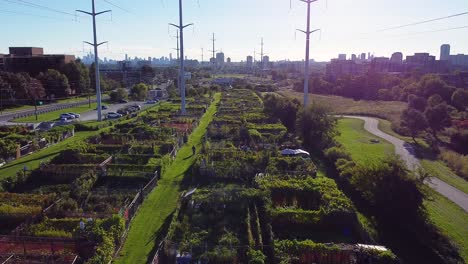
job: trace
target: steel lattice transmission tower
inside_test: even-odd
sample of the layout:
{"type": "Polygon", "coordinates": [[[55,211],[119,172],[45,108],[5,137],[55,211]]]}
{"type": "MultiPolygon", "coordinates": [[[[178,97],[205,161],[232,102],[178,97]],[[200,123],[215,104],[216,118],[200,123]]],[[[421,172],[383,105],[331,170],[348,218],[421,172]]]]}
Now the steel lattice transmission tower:
{"type": "Polygon", "coordinates": [[[321,29],[317,29],[312,31],[310,29],[310,11],[311,11],[310,7],[312,3],[317,1],[319,0],[299,0],[307,4],[307,27],[306,31],[297,29],[306,34],[306,52],[305,59],[304,80],[304,110],[306,110],[308,106],[309,84],[309,79],[310,49],[310,35],[321,29]]]}
{"type": "Polygon", "coordinates": [[[208,50],[211,52],[212,52],[213,60],[213,71],[216,67],[216,54],[217,50],[215,48],[215,44],[216,40],[215,37],[215,33],[212,33],[212,40],[211,38],[212,44],[212,50],[208,50]]]}
{"type": "Polygon", "coordinates": [[[96,16],[106,13],[111,12],[111,10],[102,11],[97,13],[95,11],[95,2],[96,1],[92,0],[92,12],[88,12],[81,10],[77,10],[75,11],[79,12],[92,16],[93,20],[93,30],[94,42],[92,43],[86,41],[84,42],[94,47],[95,63],[95,75],[96,83],[97,105],[97,115],[98,121],[102,121],[102,108],[100,83],[99,62],[98,51],[98,47],[103,44],[107,43],[107,41],[99,43],[97,43],[96,20],[96,16]]]}
{"type": "Polygon", "coordinates": [[[179,62],[180,62],[179,76],[180,84],[179,83],[182,104],[181,102],[181,111],[182,115],[186,115],[186,111],[185,78],[185,68],[184,63],[185,59],[184,54],[184,37],[183,30],[187,27],[193,25],[193,23],[192,23],[185,25],[183,23],[183,9],[182,0],[179,0],[179,25],[173,24],[169,24],[179,29],[180,35],[180,58],[179,62]]]}

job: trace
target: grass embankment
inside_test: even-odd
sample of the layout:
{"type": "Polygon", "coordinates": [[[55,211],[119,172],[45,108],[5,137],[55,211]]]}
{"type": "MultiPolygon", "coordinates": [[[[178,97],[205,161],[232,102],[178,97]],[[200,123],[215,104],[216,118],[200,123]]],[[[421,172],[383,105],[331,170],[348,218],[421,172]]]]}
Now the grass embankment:
{"type": "Polygon", "coordinates": [[[456,244],[460,251],[460,255],[467,264],[468,262],[468,214],[461,208],[443,196],[430,189],[429,192],[431,196],[424,200],[424,204],[427,210],[429,218],[435,226],[453,242],[456,244]]]}
{"type": "MultiPolygon", "coordinates": [[[[464,260],[468,263],[468,230],[468,215],[464,210],[446,198],[431,189],[427,188],[430,195],[426,198],[424,202],[429,218],[437,228],[453,242],[457,245],[464,260]]],[[[381,146],[379,151],[378,147],[368,144],[363,144],[359,142],[370,140],[369,133],[363,129],[364,121],[353,119],[341,119],[338,124],[338,128],[341,134],[337,139],[352,156],[355,160],[363,162],[370,160],[377,160],[385,156],[385,147],[381,146]]],[[[426,170],[433,168],[428,171],[436,176],[440,173],[442,178],[446,178],[448,183],[452,182],[456,179],[462,179],[455,175],[450,175],[450,170],[443,164],[437,161],[432,161],[432,164],[423,159],[421,163],[426,170]],[[448,180],[450,178],[454,179],[448,180]]],[[[390,144],[385,142],[381,140],[381,144],[390,144]]]]}
{"type": "Polygon", "coordinates": [[[57,155],[62,151],[69,148],[73,144],[82,141],[91,136],[99,134],[102,131],[87,131],[85,132],[76,132],[74,137],[65,140],[57,144],[24,157],[12,162],[7,164],[0,168],[0,181],[8,177],[16,175],[17,172],[21,170],[26,166],[28,170],[33,170],[38,168],[41,161],[46,161],[53,158],[57,155]]]}
{"type": "Polygon", "coordinates": [[[350,153],[352,157],[355,161],[365,163],[374,161],[385,157],[386,155],[394,153],[395,149],[394,146],[385,140],[371,134],[364,129],[364,120],[346,118],[338,120],[338,130],[340,131],[340,135],[336,137],[337,141],[345,146],[346,150],[350,153]],[[376,140],[380,143],[372,143],[372,140],[376,140]]]}
{"type": "MultiPolygon", "coordinates": [[[[401,114],[407,107],[407,103],[396,101],[370,101],[362,100],[356,101],[352,99],[339,96],[323,95],[311,94],[308,99],[313,103],[328,106],[334,114],[365,115],[379,117],[389,120],[393,123],[399,124],[401,114]]],[[[303,101],[303,93],[296,92],[289,90],[284,90],[277,93],[286,96],[296,98],[301,101],[303,101]]]]}
{"type": "Polygon", "coordinates": [[[191,147],[194,145],[199,149],[203,137],[210,122],[211,122],[216,111],[216,104],[220,99],[221,94],[215,94],[215,102],[211,104],[206,113],[202,118],[199,125],[190,136],[188,142],[178,152],[176,158],[163,175],[156,188],[147,198],[141,206],[131,225],[128,235],[119,257],[114,263],[146,263],[152,250],[156,247],[156,238],[165,222],[169,220],[172,213],[175,209],[180,195],[180,185],[187,171],[192,165],[196,157],[192,155],[191,147]]]}
{"type": "Polygon", "coordinates": [[[97,105],[97,104],[92,102],[91,107],[87,104],[75,107],[68,108],[60,110],[50,112],[38,115],[37,121],[35,115],[30,116],[22,118],[20,118],[12,120],[12,122],[44,122],[51,121],[59,119],[61,113],[69,113],[71,112],[79,114],[90,111],[96,109],[97,105]]]}

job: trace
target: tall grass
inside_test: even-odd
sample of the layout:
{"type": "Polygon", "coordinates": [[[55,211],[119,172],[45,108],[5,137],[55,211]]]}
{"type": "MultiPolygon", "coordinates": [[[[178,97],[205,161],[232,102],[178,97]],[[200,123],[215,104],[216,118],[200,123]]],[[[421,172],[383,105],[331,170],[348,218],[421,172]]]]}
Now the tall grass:
{"type": "Polygon", "coordinates": [[[439,158],[443,160],[446,164],[460,176],[464,178],[466,180],[468,180],[468,157],[467,155],[463,155],[453,151],[447,150],[443,150],[439,156],[439,158]]]}

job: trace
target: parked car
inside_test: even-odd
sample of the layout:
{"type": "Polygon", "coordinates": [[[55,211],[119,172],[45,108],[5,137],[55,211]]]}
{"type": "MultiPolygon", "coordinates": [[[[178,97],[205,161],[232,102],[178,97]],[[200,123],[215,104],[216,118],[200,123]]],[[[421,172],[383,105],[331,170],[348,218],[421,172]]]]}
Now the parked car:
{"type": "Polygon", "coordinates": [[[120,108],[122,109],[118,109],[117,113],[124,115],[127,115],[131,112],[127,109],[129,108],[120,108]]]}
{"type": "MultiPolygon", "coordinates": [[[[101,109],[103,110],[107,110],[108,108],[109,107],[105,105],[101,105],[101,109]]],[[[97,109],[98,108],[94,109],[97,110],[97,109]]]]}
{"type": "Polygon", "coordinates": [[[132,105],[132,107],[138,109],[136,110],[140,110],[143,108],[139,105],[132,105]]]}
{"type": "Polygon", "coordinates": [[[76,118],[80,118],[81,117],[80,114],[77,114],[72,112],[70,113],[66,113],[73,116],[76,118]]]}
{"type": "Polygon", "coordinates": [[[120,102],[118,103],[128,103],[129,101],[124,99],[122,99],[118,101],[120,102]]]}
{"type": "Polygon", "coordinates": [[[111,112],[107,113],[107,118],[110,119],[115,119],[120,118],[124,115],[114,112],[111,112]]]}
{"type": "Polygon", "coordinates": [[[73,115],[68,114],[70,113],[64,113],[60,115],[59,118],[60,120],[65,121],[72,119],[75,119],[75,116],[73,115]]]}
{"type": "Polygon", "coordinates": [[[146,104],[155,104],[158,102],[154,100],[148,100],[147,99],[146,104]]]}

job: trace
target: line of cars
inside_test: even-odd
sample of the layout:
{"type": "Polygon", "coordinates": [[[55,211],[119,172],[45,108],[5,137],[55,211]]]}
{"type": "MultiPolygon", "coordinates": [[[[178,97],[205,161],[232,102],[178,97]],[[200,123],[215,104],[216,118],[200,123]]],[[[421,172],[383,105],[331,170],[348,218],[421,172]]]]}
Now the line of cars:
{"type": "Polygon", "coordinates": [[[122,116],[131,114],[141,110],[142,108],[140,105],[136,104],[135,105],[127,106],[118,110],[117,112],[111,112],[107,113],[106,117],[109,119],[114,119],[122,117],[122,116]]]}
{"type": "Polygon", "coordinates": [[[63,113],[59,116],[59,120],[62,121],[67,121],[75,119],[79,119],[81,116],[82,115],[78,114],[70,112],[71,113],[63,113]]]}

